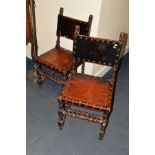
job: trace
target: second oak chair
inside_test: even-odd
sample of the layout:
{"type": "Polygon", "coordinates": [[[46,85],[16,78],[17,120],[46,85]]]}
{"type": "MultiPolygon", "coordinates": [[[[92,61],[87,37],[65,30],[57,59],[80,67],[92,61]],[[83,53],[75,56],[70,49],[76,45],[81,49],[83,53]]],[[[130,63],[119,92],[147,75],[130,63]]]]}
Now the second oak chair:
{"type": "MultiPolygon", "coordinates": [[[[56,34],[57,36],[56,46],[48,51],[39,56],[37,56],[36,61],[35,69],[38,76],[37,77],[37,83],[40,84],[46,78],[53,80],[58,83],[63,84],[67,78],[71,70],[73,62],[72,61],[72,51],[71,51],[60,46],[60,37],[65,37],[65,38],[73,40],[75,28],[76,24],[80,26],[80,34],[88,36],[90,35],[90,33],[92,22],[93,17],[91,14],[89,17],[88,22],[83,21],[65,16],[63,14],[63,8],[60,8],[60,11],[58,15],[57,30],[56,34]],[[48,67],[51,71],[51,68],[53,72],[52,73],[48,73],[48,72],[42,70],[41,66],[45,66],[48,67]],[[62,73],[61,76],[57,76],[57,73],[62,73]]],[[[77,62],[77,68],[80,63],[78,64],[77,62]]]]}

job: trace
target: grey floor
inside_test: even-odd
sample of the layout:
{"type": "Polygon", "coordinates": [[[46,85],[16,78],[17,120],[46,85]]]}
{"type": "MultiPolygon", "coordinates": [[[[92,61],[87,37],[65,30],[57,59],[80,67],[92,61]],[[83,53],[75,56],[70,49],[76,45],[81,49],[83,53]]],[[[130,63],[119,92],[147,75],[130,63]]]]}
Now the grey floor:
{"type": "MultiPolygon", "coordinates": [[[[106,130],[105,136],[102,141],[97,140],[97,135],[99,128],[99,124],[96,124],[80,120],[79,119],[67,118],[63,131],[59,131],[57,126],[58,116],[57,118],[58,104],[56,98],[61,90],[61,86],[52,81],[46,80],[41,88],[29,81],[28,80],[26,84],[27,114],[26,119],[27,143],[27,155],[102,155],[129,155],[129,90],[128,86],[129,82],[129,56],[127,55],[124,59],[118,75],[117,83],[116,88],[116,93],[114,99],[114,105],[112,113],[110,117],[109,124],[106,130]]],[[[28,58],[27,61],[27,71],[31,70],[33,64],[28,58]]]]}

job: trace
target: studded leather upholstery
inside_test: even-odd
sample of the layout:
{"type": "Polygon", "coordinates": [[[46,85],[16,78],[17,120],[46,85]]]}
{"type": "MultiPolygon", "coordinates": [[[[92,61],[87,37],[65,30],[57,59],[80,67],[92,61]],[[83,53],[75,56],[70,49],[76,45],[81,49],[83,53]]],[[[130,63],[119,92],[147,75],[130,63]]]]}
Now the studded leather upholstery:
{"type": "Polygon", "coordinates": [[[75,37],[73,49],[73,55],[76,60],[80,59],[82,61],[86,61],[94,63],[96,63],[113,67],[115,64],[116,66],[118,62],[120,57],[121,43],[118,41],[111,40],[98,38],[91,37],[82,35],[77,35],[79,36],[75,37]]]}
{"type": "Polygon", "coordinates": [[[76,19],[76,20],[72,18],[64,16],[58,15],[58,20],[57,31],[57,35],[60,36],[65,37],[69,39],[73,40],[74,36],[75,28],[76,25],[79,25],[80,27],[80,34],[88,36],[90,31],[90,23],[88,22],[81,21],[76,19]]]}
{"type": "Polygon", "coordinates": [[[66,49],[62,48],[55,48],[51,49],[38,57],[37,58],[36,60],[40,63],[43,64],[47,65],[49,67],[56,69],[60,72],[66,72],[70,70],[71,70],[72,62],[72,52],[66,49]]]}
{"type": "Polygon", "coordinates": [[[80,105],[88,107],[93,107],[97,109],[99,109],[110,110],[111,104],[112,93],[111,86],[110,82],[105,80],[100,80],[102,79],[91,77],[93,76],[78,74],[73,74],[66,83],[63,90],[60,95],[58,99],[60,101],[65,101],[73,103],[77,105],[80,105]]]}

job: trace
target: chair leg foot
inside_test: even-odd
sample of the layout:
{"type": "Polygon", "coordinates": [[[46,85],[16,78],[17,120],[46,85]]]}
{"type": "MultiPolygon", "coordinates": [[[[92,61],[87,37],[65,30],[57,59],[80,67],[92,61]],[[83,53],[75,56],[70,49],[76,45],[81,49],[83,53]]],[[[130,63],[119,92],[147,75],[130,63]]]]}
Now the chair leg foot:
{"type": "Polygon", "coordinates": [[[98,139],[101,140],[102,140],[105,134],[106,126],[107,128],[108,119],[108,115],[107,113],[106,118],[102,119],[105,121],[102,123],[101,124],[100,130],[98,134],[98,139]]]}
{"type": "Polygon", "coordinates": [[[65,116],[60,110],[58,113],[59,118],[58,123],[58,128],[59,130],[63,130],[63,128],[65,121],[65,116]]]}
{"type": "Polygon", "coordinates": [[[63,130],[64,123],[58,122],[58,128],[59,130],[63,130]]]}
{"type": "Polygon", "coordinates": [[[33,83],[37,83],[38,81],[38,75],[35,69],[30,70],[27,74],[27,80],[29,80],[33,82],[33,83]]]}
{"type": "Polygon", "coordinates": [[[35,64],[37,65],[34,65],[34,69],[32,69],[29,73],[28,71],[27,78],[27,79],[33,82],[33,83],[37,83],[39,87],[41,87],[43,82],[43,81],[47,78],[43,76],[38,73],[38,70],[41,70],[41,66],[39,64],[35,64]]]}
{"type": "Polygon", "coordinates": [[[102,140],[105,134],[105,127],[101,125],[100,131],[99,131],[98,135],[98,139],[101,140],[102,140]]]}
{"type": "Polygon", "coordinates": [[[42,88],[43,81],[39,80],[37,82],[39,88],[42,88]]]}
{"type": "Polygon", "coordinates": [[[46,77],[39,75],[38,80],[37,78],[37,83],[40,89],[42,86],[43,82],[46,78],[46,77]]]}

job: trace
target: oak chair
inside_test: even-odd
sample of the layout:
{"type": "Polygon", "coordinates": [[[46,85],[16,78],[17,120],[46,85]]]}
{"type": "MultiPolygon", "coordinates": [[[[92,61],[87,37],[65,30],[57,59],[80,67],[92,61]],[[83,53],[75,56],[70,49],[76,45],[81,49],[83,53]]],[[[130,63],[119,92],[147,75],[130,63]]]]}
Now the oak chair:
{"type": "Polygon", "coordinates": [[[74,39],[73,50],[73,68],[71,73],[68,79],[65,84],[63,89],[58,97],[59,106],[58,115],[59,116],[58,125],[59,129],[63,129],[64,124],[66,116],[70,116],[76,118],[78,118],[100,124],[100,130],[98,136],[99,140],[103,139],[105,131],[112,108],[112,104],[118,68],[121,52],[122,47],[124,44],[123,39],[126,35],[126,33],[120,33],[120,41],[116,41],[112,40],[90,37],[82,35],[79,35],[79,28],[77,25],[74,39]],[[90,75],[84,74],[85,62],[95,63],[97,64],[109,66],[112,68],[112,73],[110,78],[97,77],[90,75]],[[82,62],[81,73],[77,73],[76,68],[76,62],[82,62]],[[101,115],[93,114],[96,110],[101,113],[101,115]]]}
{"type": "MultiPolygon", "coordinates": [[[[34,67],[37,74],[37,83],[40,84],[47,78],[63,85],[68,76],[71,70],[73,62],[72,61],[72,51],[71,51],[60,46],[60,37],[63,37],[68,39],[73,40],[75,28],[76,24],[80,26],[80,31],[79,33],[83,35],[89,36],[91,28],[93,16],[91,14],[87,22],[76,19],[69,17],[63,15],[63,8],[60,8],[60,11],[58,15],[57,27],[56,36],[57,34],[56,46],[41,55],[36,57],[36,64],[34,67]],[[53,72],[51,72],[43,71],[42,66],[47,68],[53,72]],[[57,72],[58,73],[61,73],[62,76],[58,76],[57,72]]],[[[77,67],[82,63],[78,62],[80,63],[76,63],[76,67],[77,67]]]]}

